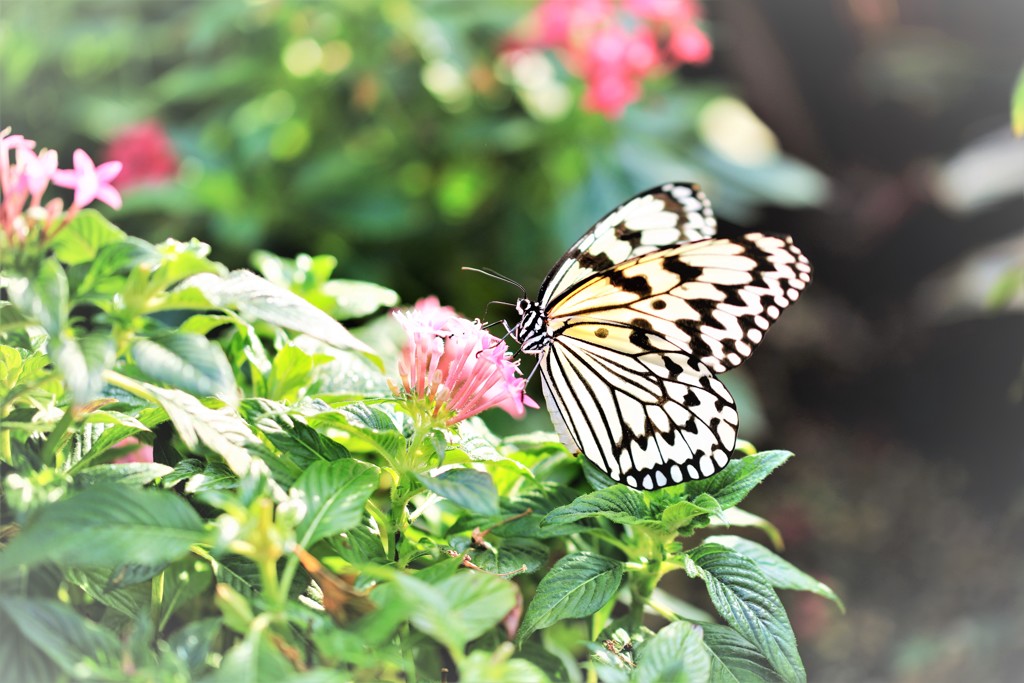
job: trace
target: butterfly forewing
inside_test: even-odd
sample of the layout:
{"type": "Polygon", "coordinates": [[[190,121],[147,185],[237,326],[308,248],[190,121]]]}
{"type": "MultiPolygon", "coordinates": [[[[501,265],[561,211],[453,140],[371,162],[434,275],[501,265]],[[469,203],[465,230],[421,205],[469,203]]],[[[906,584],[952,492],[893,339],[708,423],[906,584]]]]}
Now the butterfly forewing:
{"type": "Polygon", "coordinates": [[[668,183],[637,195],[601,219],[570,248],[551,270],[541,287],[539,299],[542,306],[549,306],[560,296],[570,291],[573,286],[596,273],[612,268],[618,263],[680,243],[705,239],[714,236],[717,224],[705,194],[696,185],[680,183],[668,183]]]}
{"type": "Polygon", "coordinates": [[[577,319],[627,326],[637,331],[635,339],[642,339],[645,332],[651,329],[714,372],[722,372],[743,362],[762,339],[767,328],[810,282],[810,265],[788,237],[751,233],[736,239],[710,239],[661,250],[620,264],[610,270],[591,277],[561,298],[547,313],[549,328],[554,334],[577,319]]]}

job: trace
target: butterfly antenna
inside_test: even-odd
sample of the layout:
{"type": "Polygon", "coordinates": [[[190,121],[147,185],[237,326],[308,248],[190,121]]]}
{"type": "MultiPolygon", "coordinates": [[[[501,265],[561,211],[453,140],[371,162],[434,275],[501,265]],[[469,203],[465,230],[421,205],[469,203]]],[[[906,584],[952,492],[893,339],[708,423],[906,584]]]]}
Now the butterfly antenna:
{"type": "Polygon", "coordinates": [[[526,290],[524,286],[508,277],[488,268],[481,269],[472,267],[463,267],[462,270],[480,273],[507,283],[512,285],[519,289],[524,298],[526,295],[526,290]]]}

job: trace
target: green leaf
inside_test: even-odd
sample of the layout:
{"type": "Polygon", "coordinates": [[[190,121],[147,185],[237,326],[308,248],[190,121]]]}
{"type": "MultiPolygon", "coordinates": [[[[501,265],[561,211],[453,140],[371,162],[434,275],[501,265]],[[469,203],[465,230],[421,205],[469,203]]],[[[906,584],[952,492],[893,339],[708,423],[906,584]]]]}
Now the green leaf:
{"type": "Polygon", "coordinates": [[[132,356],[140,371],[150,379],[188,392],[198,396],[222,396],[229,400],[233,399],[238,390],[230,363],[220,346],[197,334],[176,332],[156,337],[137,339],[132,346],[132,356]]]}
{"type": "Polygon", "coordinates": [[[50,339],[49,350],[55,364],[62,374],[64,382],[77,405],[81,405],[97,398],[104,387],[103,371],[112,367],[116,361],[116,351],[113,340],[107,335],[91,334],[78,341],[65,333],[50,339]]]}
{"type": "Polygon", "coordinates": [[[78,213],[72,221],[59,232],[50,243],[56,257],[67,265],[77,265],[93,261],[103,246],[123,241],[127,235],[95,209],[84,209],[78,213]]]}
{"type": "Polygon", "coordinates": [[[295,668],[274,644],[265,630],[253,630],[243,640],[232,647],[226,652],[219,668],[212,674],[201,679],[201,683],[238,683],[242,681],[249,683],[284,683],[296,674],[295,668]]]}
{"type": "Polygon", "coordinates": [[[713,604],[728,624],[746,639],[753,643],[786,683],[806,681],[806,674],[798,652],[795,637],[781,602],[765,576],[752,561],[721,545],[705,543],[688,553],[686,571],[690,576],[702,579],[706,585],[713,604]]]}
{"type": "Polygon", "coordinates": [[[530,538],[504,538],[488,534],[485,547],[474,546],[472,538],[463,536],[452,538],[451,547],[460,554],[466,553],[469,560],[481,569],[496,574],[531,573],[543,567],[547,561],[550,553],[548,546],[541,542],[530,538]]]}
{"type": "Polygon", "coordinates": [[[1011,97],[1011,121],[1013,132],[1016,137],[1024,137],[1024,67],[1022,67],[1018,75],[1011,97]]]}
{"type": "MultiPolygon", "coordinates": [[[[293,462],[304,469],[314,462],[321,460],[328,461],[340,460],[350,456],[349,451],[342,445],[289,415],[283,412],[276,414],[260,414],[253,401],[244,401],[241,407],[245,416],[271,443],[293,462]]],[[[266,401],[260,399],[259,404],[263,406],[268,405],[266,401]]],[[[280,404],[268,404],[280,406],[283,411],[288,409],[280,404]]]]}
{"type": "Polygon", "coordinates": [[[793,455],[790,451],[765,451],[737,460],[731,460],[724,470],[708,478],[689,482],[685,485],[687,494],[694,496],[705,493],[715,498],[724,510],[735,506],[758,484],[793,455]]]}
{"type": "Polygon", "coordinates": [[[701,624],[704,631],[703,641],[710,655],[712,683],[777,683],[781,680],[769,661],[761,654],[755,646],[730,627],[716,624],[701,624]]]}
{"type": "Polygon", "coordinates": [[[42,508],[0,554],[0,574],[18,566],[31,567],[47,561],[69,567],[112,566],[128,563],[153,565],[175,560],[187,554],[191,545],[208,539],[200,517],[182,497],[165,491],[102,483],[42,508]]]}
{"type": "Polygon", "coordinates": [[[711,666],[709,654],[703,642],[703,633],[701,628],[684,621],[676,621],[663,628],[651,639],[646,641],[640,653],[637,667],[630,683],[706,683],[710,680],[711,666]]]}
{"type": "Polygon", "coordinates": [[[537,665],[523,658],[509,657],[512,653],[511,647],[506,653],[501,646],[494,654],[481,649],[476,649],[459,665],[459,675],[463,681],[485,681],[489,683],[549,683],[553,680],[537,665]]]}
{"type": "Polygon", "coordinates": [[[84,470],[74,478],[75,484],[81,488],[85,488],[106,483],[136,486],[143,486],[150,483],[157,478],[165,476],[174,471],[171,467],[159,463],[147,462],[134,462],[130,463],[118,463],[97,465],[84,470]]]}
{"type": "Polygon", "coordinates": [[[617,484],[578,497],[569,504],[557,508],[548,513],[543,520],[543,525],[565,524],[595,517],[603,517],[617,523],[650,526],[658,526],[658,520],[651,518],[650,507],[641,492],[621,484],[617,484]]]}
{"type": "MultiPolygon", "coordinates": [[[[240,476],[248,472],[255,454],[270,466],[283,465],[277,457],[270,454],[244,421],[227,407],[217,410],[209,408],[192,395],[176,389],[164,389],[151,384],[138,382],[141,395],[151,397],[163,407],[182,440],[189,448],[194,449],[201,443],[223,457],[233,472],[240,476]]],[[[288,485],[279,480],[280,485],[288,485]]]]}
{"type": "Polygon", "coordinates": [[[845,606],[832,589],[820,581],[802,571],[764,546],[748,539],[732,535],[710,536],[705,542],[719,544],[733,550],[754,562],[775,588],[808,591],[832,601],[845,613],[845,606]]]}
{"type": "Polygon", "coordinates": [[[320,288],[321,293],[332,300],[333,305],[329,311],[335,318],[342,320],[369,316],[381,308],[397,306],[400,300],[398,295],[395,291],[374,283],[351,280],[335,279],[323,284],[320,288]]]}
{"type": "Polygon", "coordinates": [[[463,571],[431,585],[403,574],[396,574],[395,579],[407,600],[415,606],[410,618],[416,628],[454,651],[462,651],[469,642],[483,635],[496,625],[515,607],[517,588],[515,584],[490,574],[463,571]]]}
{"type": "Polygon", "coordinates": [[[57,680],[56,676],[40,677],[45,671],[52,671],[50,661],[72,680],[111,680],[120,677],[120,643],[113,633],[81,616],[69,607],[56,601],[8,595],[0,597],[0,630],[4,634],[0,641],[0,661],[4,662],[4,680],[31,682],[57,680]]]}
{"type": "Polygon", "coordinates": [[[683,535],[691,535],[696,529],[707,525],[710,521],[710,516],[721,512],[721,508],[713,497],[706,494],[700,494],[693,500],[681,500],[666,507],[661,516],[662,523],[668,530],[675,531],[683,535]]]}
{"type": "Polygon", "coordinates": [[[129,585],[122,588],[109,588],[109,577],[111,572],[105,569],[67,569],[65,573],[67,580],[82,588],[92,599],[127,617],[132,618],[149,609],[152,593],[152,588],[149,584],[137,583],[129,585]]]}
{"type": "Polygon", "coordinates": [[[718,520],[712,522],[709,526],[713,528],[720,527],[748,527],[761,529],[769,538],[775,548],[781,550],[784,546],[783,539],[777,527],[767,520],[734,506],[720,514],[718,520]]]}
{"type": "Polygon", "coordinates": [[[515,640],[521,644],[536,630],[545,628],[564,618],[581,618],[593,614],[610,600],[618,590],[623,572],[623,566],[620,562],[588,553],[573,553],[561,558],[538,584],[534,598],[527,609],[515,640]]]}
{"type": "Polygon", "coordinates": [[[290,495],[306,504],[306,512],[296,529],[300,545],[306,548],[319,539],[345,531],[358,525],[361,520],[366,502],[379,485],[379,470],[373,466],[351,459],[328,462],[314,462],[296,481],[290,495]]]}
{"type": "Polygon", "coordinates": [[[308,388],[311,374],[314,368],[314,356],[308,354],[300,348],[289,344],[278,351],[273,360],[270,371],[265,378],[266,386],[265,397],[272,400],[291,402],[298,400],[301,391],[308,388]]]}
{"type": "Polygon", "coordinates": [[[416,474],[416,478],[429,490],[470,511],[485,515],[495,515],[499,513],[499,504],[498,493],[490,473],[467,468],[453,468],[445,471],[435,477],[424,474],[416,474]]]}
{"type": "Polygon", "coordinates": [[[37,274],[33,277],[7,277],[5,284],[8,296],[14,304],[26,317],[39,323],[52,338],[58,337],[68,322],[69,308],[69,289],[67,277],[63,268],[56,259],[48,258],[41,263],[37,274]]]}
{"type": "Polygon", "coordinates": [[[237,310],[245,319],[258,320],[306,334],[337,348],[357,350],[381,365],[377,354],[331,317],[297,295],[273,284],[250,271],[236,270],[223,277],[208,273],[196,275],[185,281],[182,286],[197,287],[215,306],[237,310]]]}

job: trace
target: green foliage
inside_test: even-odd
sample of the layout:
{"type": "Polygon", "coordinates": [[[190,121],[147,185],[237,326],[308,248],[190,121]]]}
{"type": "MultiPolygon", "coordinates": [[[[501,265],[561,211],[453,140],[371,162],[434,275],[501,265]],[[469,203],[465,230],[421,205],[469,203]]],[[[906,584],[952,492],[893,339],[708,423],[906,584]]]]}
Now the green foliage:
{"type": "Polygon", "coordinates": [[[587,666],[609,682],[805,680],[792,629],[774,588],[809,591],[842,605],[831,590],[759,543],[733,535],[691,540],[699,529],[725,525],[761,527],[777,542],[777,532],[767,521],[734,507],[792,454],[773,450],[736,459],[714,477],[653,492],[632,490],[578,464],[550,434],[497,439],[475,418],[452,428],[414,422],[382,387],[395,352],[378,353],[323,311],[338,315],[366,291],[372,295],[362,314],[392,302],[373,287],[330,279],[331,260],[260,257],[267,280],[247,271],[228,272],[199,242],[147,245],[90,215],[72,224],[52,254],[4,274],[9,300],[0,339],[1,437],[5,517],[16,521],[0,554],[0,624],[5,634],[0,650],[19,680],[322,681],[426,677],[452,664],[464,680],[551,681],[575,655],[542,634],[564,627],[595,649],[587,666]],[[725,626],[678,598],[658,598],[661,577],[680,569],[704,584],[725,626]],[[644,608],[656,609],[671,623],[654,635],[644,626],[644,608]],[[342,357],[361,364],[361,371],[322,381],[342,357]],[[152,462],[111,462],[140,448],[152,453],[152,462]]]}
{"type": "MultiPolygon", "coordinates": [[[[174,181],[127,191],[121,222],[131,234],[157,239],[188,234],[211,244],[234,268],[249,263],[253,248],[272,244],[278,251],[326,254],[319,263],[297,263],[285,286],[261,259],[252,265],[265,276],[341,319],[369,314],[368,308],[394,297],[375,286],[319,279],[328,259],[337,258],[347,274],[406,291],[435,291],[466,311],[488,297],[466,296],[464,283],[451,276],[462,265],[487,265],[517,277],[540,276],[578,233],[618,198],[669,179],[700,181],[725,219],[741,221],[764,204],[807,206],[821,203],[827,195],[823,176],[764,142],[739,155],[719,141],[734,134],[714,113],[719,104],[745,111],[723,83],[681,74],[648,79],[644,99],[615,122],[579,109],[580,86],[551,55],[536,53],[532,69],[511,69],[501,45],[517,42],[533,2],[489,2],[468,10],[464,3],[392,0],[315,3],[280,2],[255,8],[249,3],[155,3],[126,0],[99,14],[86,3],[12,3],[6,10],[0,61],[5,67],[0,100],[6,102],[4,124],[64,151],[79,146],[96,153],[128,126],[154,117],[166,126],[183,165],[174,181]],[[441,88],[431,74],[446,74],[441,88]]],[[[481,281],[497,295],[498,285],[481,281]]],[[[86,263],[88,250],[74,257],[86,263]]]]}

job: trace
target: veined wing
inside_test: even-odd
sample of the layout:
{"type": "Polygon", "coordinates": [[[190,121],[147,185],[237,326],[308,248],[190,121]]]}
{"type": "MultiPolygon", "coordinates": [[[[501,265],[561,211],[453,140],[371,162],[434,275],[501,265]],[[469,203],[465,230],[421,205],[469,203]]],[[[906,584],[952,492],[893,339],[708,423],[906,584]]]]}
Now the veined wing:
{"type": "Polygon", "coordinates": [[[810,281],[810,264],[790,238],[751,232],[737,239],[710,239],[661,250],[633,259],[595,275],[561,297],[548,311],[548,328],[557,341],[560,334],[580,335],[583,329],[593,332],[595,345],[608,345],[607,336],[614,327],[629,328],[628,346],[620,351],[678,351],[717,374],[736,366],[749,356],[772,322],[795,300],[810,281]]]}
{"type": "Polygon", "coordinates": [[[652,333],[659,350],[639,348],[630,339],[632,328],[579,322],[553,340],[543,356],[543,391],[556,428],[564,443],[575,452],[580,452],[615,480],[636,488],[653,489],[709,476],[725,467],[736,440],[738,415],[728,390],[708,370],[679,350],[668,350],[673,343],[652,333]]]}
{"type": "Polygon", "coordinates": [[[696,184],[667,183],[639,194],[605,216],[577,241],[555,265],[544,280],[537,300],[546,308],[578,283],[597,273],[612,268],[617,264],[660,249],[685,242],[701,240],[714,236],[717,225],[709,201],[696,184]]]}

